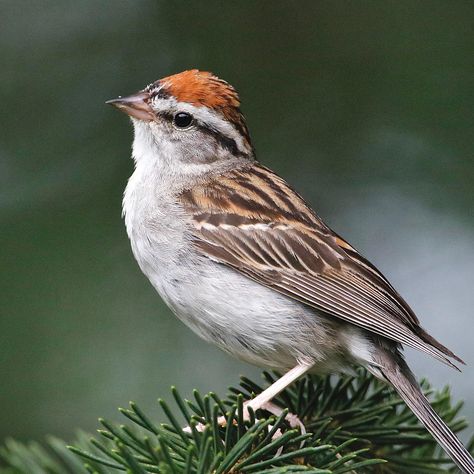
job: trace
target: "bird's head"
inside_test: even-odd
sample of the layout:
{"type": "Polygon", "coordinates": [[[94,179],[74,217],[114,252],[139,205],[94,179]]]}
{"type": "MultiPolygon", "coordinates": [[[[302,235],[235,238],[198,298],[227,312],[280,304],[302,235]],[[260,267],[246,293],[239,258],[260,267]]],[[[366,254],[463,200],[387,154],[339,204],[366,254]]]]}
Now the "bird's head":
{"type": "Polygon", "coordinates": [[[137,93],[132,95],[107,101],[131,117],[135,131],[133,154],[137,162],[146,155],[148,160],[153,159],[177,163],[187,163],[193,168],[207,167],[212,163],[219,161],[225,162],[231,160],[253,160],[253,150],[245,120],[240,110],[240,102],[236,90],[229,84],[211,73],[197,70],[188,70],[156,81],[137,93]]]}

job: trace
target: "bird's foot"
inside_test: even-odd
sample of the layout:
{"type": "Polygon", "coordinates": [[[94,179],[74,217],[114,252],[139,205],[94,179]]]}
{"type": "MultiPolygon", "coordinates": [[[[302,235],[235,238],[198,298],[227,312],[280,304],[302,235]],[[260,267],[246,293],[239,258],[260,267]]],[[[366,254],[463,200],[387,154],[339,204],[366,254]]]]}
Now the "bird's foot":
{"type": "MultiPolygon", "coordinates": [[[[300,420],[298,416],[292,413],[288,413],[285,417],[286,422],[287,421],[291,428],[299,428],[302,434],[306,434],[306,430],[304,425],[302,421],[300,420]]],[[[269,412],[278,417],[283,413],[283,411],[285,410],[271,402],[267,402],[259,408],[265,410],[269,412]]]]}
{"type": "MultiPolygon", "coordinates": [[[[259,403],[255,403],[256,399],[246,401],[243,405],[243,417],[246,422],[250,419],[249,408],[251,408],[254,412],[260,409],[267,411],[278,417],[283,413],[284,409],[283,409],[271,402],[259,403]]],[[[302,434],[306,434],[306,430],[304,425],[297,415],[290,413],[288,413],[285,418],[291,428],[299,428],[302,434]]],[[[217,421],[220,426],[225,426],[227,422],[226,417],[220,416],[217,421]]],[[[199,423],[195,426],[197,431],[201,432],[204,431],[206,424],[199,423]]],[[[273,437],[275,439],[282,435],[281,431],[277,430],[273,437]]],[[[188,426],[182,429],[187,433],[191,433],[191,428],[188,426]]]]}

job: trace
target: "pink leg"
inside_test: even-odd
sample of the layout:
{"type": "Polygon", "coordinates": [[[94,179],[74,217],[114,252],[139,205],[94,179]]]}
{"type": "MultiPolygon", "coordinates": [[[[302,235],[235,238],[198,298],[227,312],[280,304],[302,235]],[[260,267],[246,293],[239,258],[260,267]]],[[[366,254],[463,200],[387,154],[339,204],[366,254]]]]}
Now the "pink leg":
{"type": "MultiPolygon", "coordinates": [[[[292,383],[308,371],[313,366],[308,364],[299,364],[288,372],[253,399],[245,403],[246,408],[250,407],[255,411],[259,409],[266,409],[266,405],[276,396],[292,383]]],[[[248,417],[248,410],[247,415],[248,417]]]]}
{"type": "MultiPolygon", "coordinates": [[[[279,379],[253,399],[249,400],[244,403],[244,418],[248,420],[249,418],[248,408],[251,407],[254,412],[260,409],[264,409],[278,416],[283,410],[272,403],[270,401],[292,383],[307,372],[312,366],[311,364],[299,364],[289,371],[279,379]]],[[[289,413],[286,418],[292,427],[299,426],[304,432],[304,426],[297,416],[289,413]]],[[[226,421],[225,417],[220,417],[218,421],[220,425],[224,425],[226,421]]],[[[200,431],[204,430],[204,425],[199,424],[196,428],[200,431]]],[[[186,427],[182,430],[186,432],[191,432],[190,427],[186,427]]]]}

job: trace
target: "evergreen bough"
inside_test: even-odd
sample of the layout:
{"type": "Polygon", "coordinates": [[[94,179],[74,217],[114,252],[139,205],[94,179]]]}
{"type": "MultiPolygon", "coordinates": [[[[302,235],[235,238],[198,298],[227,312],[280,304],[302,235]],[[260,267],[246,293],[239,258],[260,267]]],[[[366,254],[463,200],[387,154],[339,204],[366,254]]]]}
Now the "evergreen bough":
{"type": "MultiPolygon", "coordinates": [[[[4,465],[0,472],[11,474],[50,474],[121,473],[201,474],[248,473],[270,474],[297,473],[332,474],[355,473],[396,473],[425,474],[458,472],[456,468],[397,395],[388,387],[360,368],[354,375],[330,376],[307,375],[287,389],[274,401],[286,410],[278,418],[264,411],[253,412],[249,421],[243,420],[243,401],[261,392],[263,388],[244,377],[239,388],[231,388],[229,398],[221,400],[214,392],[203,396],[194,391],[192,400],[185,400],[173,387],[174,407],[159,399],[167,421],[159,425],[132,401],[129,408],[119,410],[127,418],[127,424],[118,426],[102,420],[98,439],[81,432],[71,447],[56,438],[49,438],[45,446],[35,442],[24,444],[9,439],[0,450],[0,457],[4,465]],[[298,415],[305,425],[307,434],[291,428],[284,418],[288,411],[298,415]],[[225,426],[220,426],[217,421],[221,415],[227,419],[225,426]],[[206,424],[203,433],[196,429],[197,423],[206,424]],[[191,426],[191,433],[182,432],[183,424],[191,426]]],[[[463,403],[452,405],[449,388],[436,392],[424,381],[422,386],[437,411],[456,433],[467,427],[466,420],[457,417],[463,403]]],[[[272,383],[278,376],[264,371],[265,382],[272,383]]],[[[473,453],[474,437],[467,448],[473,453]]]]}

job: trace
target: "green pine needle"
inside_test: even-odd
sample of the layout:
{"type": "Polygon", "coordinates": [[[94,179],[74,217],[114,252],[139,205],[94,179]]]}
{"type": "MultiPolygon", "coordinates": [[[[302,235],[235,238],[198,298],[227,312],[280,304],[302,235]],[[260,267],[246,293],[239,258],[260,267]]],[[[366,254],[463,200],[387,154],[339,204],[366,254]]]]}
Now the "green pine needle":
{"type": "MultiPolygon", "coordinates": [[[[306,473],[322,474],[365,473],[393,474],[403,472],[414,474],[457,472],[456,468],[396,394],[361,368],[355,376],[325,376],[307,375],[280,394],[274,401],[284,410],[278,418],[265,411],[250,412],[250,419],[245,421],[243,403],[263,390],[261,386],[243,377],[239,388],[231,388],[227,399],[222,399],[212,392],[204,396],[194,390],[192,400],[184,400],[175,387],[171,389],[175,404],[171,406],[159,398],[166,422],[161,425],[152,420],[132,401],[128,409],[120,409],[128,424],[116,425],[100,419],[99,438],[91,438],[81,432],[72,446],[66,447],[62,441],[51,437],[43,446],[35,442],[23,444],[9,439],[0,449],[0,458],[5,466],[0,471],[6,474],[107,474],[125,472],[135,474],[155,473],[166,474],[233,474],[256,473],[263,474],[306,473]],[[290,427],[285,419],[289,411],[299,416],[307,429],[306,435],[290,427]],[[190,427],[190,432],[183,432],[180,418],[190,427]]],[[[453,404],[449,388],[435,393],[424,380],[422,387],[430,396],[434,407],[456,433],[467,427],[467,423],[458,416],[462,403],[453,404]]],[[[264,379],[268,385],[279,376],[264,371],[264,379]]],[[[474,446],[474,437],[468,446],[472,453],[474,446]]]]}

